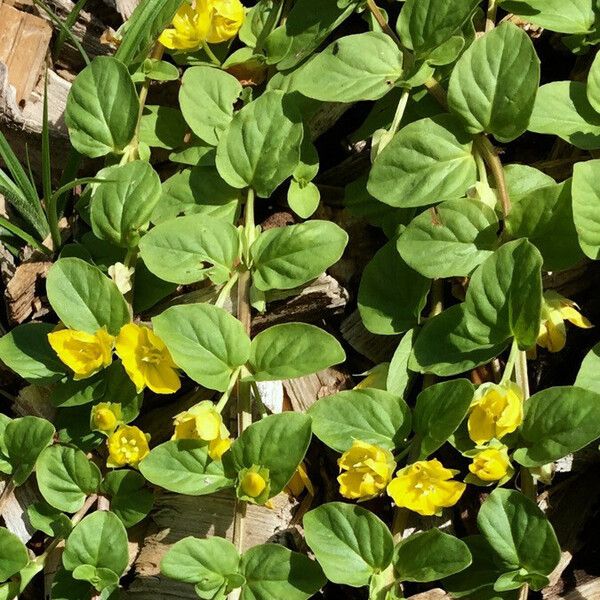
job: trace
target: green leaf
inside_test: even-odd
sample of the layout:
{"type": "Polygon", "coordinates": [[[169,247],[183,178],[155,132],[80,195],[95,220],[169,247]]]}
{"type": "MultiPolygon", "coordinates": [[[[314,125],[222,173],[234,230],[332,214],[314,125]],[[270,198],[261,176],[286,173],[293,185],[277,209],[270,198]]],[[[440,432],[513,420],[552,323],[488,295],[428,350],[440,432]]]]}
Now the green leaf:
{"type": "Polygon", "coordinates": [[[597,54],[589,70],[586,91],[588,101],[597,113],[600,112],[600,59],[597,54]]]}
{"type": "Polygon", "coordinates": [[[54,427],[48,420],[32,416],[28,416],[15,419],[8,423],[4,431],[4,443],[8,460],[12,467],[12,479],[16,486],[22,485],[32,472],[41,453],[51,443],[55,433],[54,427]]]}
{"type": "Polygon", "coordinates": [[[544,269],[549,270],[562,270],[574,265],[583,258],[578,239],[577,232],[573,223],[573,207],[571,197],[571,182],[567,181],[560,184],[552,184],[532,191],[518,198],[512,198],[512,208],[505,222],[507,233],[514,238],[525,237],[538,248],[544,260],[544,269]]]}
{"type": "Polygon", "coordinates": [[[99,511],[86,516],[73,530],[66,542],[62,560],[64,567],[71,572],[81,565],[90,565],[97,568],[108,569],[120,576],[126,569],[128,562],[128,542],[125,528],[119,519],[114,513],[107,511],[99,511]]]}
{"type": "Polygon", "coordinates": [[[585,84],[573,81],[558,81],[544,85],[539,88],[529,126],[530,131],[538,133],[556,135],[577,147],[583,149],[595,149],[600,148],[600,116],[590,104],[587,98],[585,84]]]}
{"type": "Polygon", "coordinates": [[[137,60],[144,60],[147,56],[151,47],[158,38],[160,34],[171,22],[177,10],[181,4],[183,0],[155,0],[151,2],[141,2],[136,7],[126,23],[126,29],[121,42],[114,56],[128,66],[137,60]]]}
{"type": "Polygon", "coordinates": [[[52,600],[83,600],[92,595],[92,589],[89,583],[84,581],[74,579],[71,573],[63,568],[60,568],[53,577],[51,592],[51,596],[52,600]]]}
{"type": "Polygon", "coordinates": [[[464,196],[468,188],[476,183],[476,166],[472,151],[472,140],[452,115],[440,115],[435,117],[422,119],[409,124],[402,128],[376,158],[370,173],[367,187],[370,194],[385,204],[398,207],[419,207],[464,196]]]}
{"type": "Polygon", "coordinates": [[[242,91],[242,86],[238,80],[228,73],[210,66],[195,66],[187,69],[184,74],[179,94],[179,100],[183,116],[195,135],[209,144],[216,146],[221,136],[228,127],[233,118],[234,111],[233,106],[238,99],[242,91]]]}
{"type": "Polygon", "coordinates": [[[300,116],[292,101],[281,92],[273,90],[266,92],[236,113],[229,127],[221,136],[217,150],[216,166],[219,172],[226,182],[236,188],[252,187],[259,197],[269,197],[278,186],[293,173],[300,159],[300,151],[304,130],[300,116]]]}
{"type": "Polygon", "coordinates": [[[27,516],[32,527],[37,530],[44,532],[48,536],[63,538],[67,538],[73,526],[70,518],[66,515],[49,504],[45,500],[41,500],[27,506],[27,516]]]}
{"type": "Polygon", "coordinates": [[[457,199],[441,203],[435,207],[423,212],[411,221],[398,240],[398,251],[407,264],[425,277],[436,278],[459,276],[467,276],[492,253],[498,243],[497,234],[499,226],[497,217],[493,209],[481,202],[471,199],[457,199]]]}
{"type": "Polygon", "coordinates": [[[298,287],[319,276],[322,272],[340,259],[348,240],[346,232],[333,222],[315,220],[293,226],[273,228],[263,232],[251,246],[251,254],[254,262],[253,281],[257,288],[263,291],[274,289],[290,289],[298,287]]]}
{"type": "Polygon", "coordinates": [[[554,530],[544,514],[535,503],[517,491],[498,488],[491,493],[482,505],[477,518],[478,528],[500,558],[514,569],[523,568],[529,573],[549,575],[559,562],[561,552],[554,530]]]}
{"type": "MultiPolygon", "coordinates": [[[[183,145],[185,135],[187,131],[187,126],[180,110],[165,106],[151,105],[145,105],[143,113],[140,122],[139,141],[146,144],[151,147],[155,147],[169,149],[177,148],[183,145]]],[[[168,63],[164,63],[174,68],[177,74],[175,79],[179,78],[177,68],[168,63]]]]}
{"type": "Polygon", "coordinates": [[[94,184],[90,202],[90,213],[93,232],[98,238],[123,247],[135,247],[139,243],[140,236],[147,227],[153,210],[160,198],[161,186],[159,177],[150,164],[142,161],[134,161],[123,165],[109,167],[101,170],[97,175],[110,181],[94,184]]]}
{"type": "Polygon", "coordinates": [[[413,427],[419,443],[419,460],[425,459],[443,445],[459,426],[468,412],[475,390],[472,384],[466,379],[457,379],[432,385],[426,388],[418,395],[413,414],[413,427]]]}
{"type": "Polygon", "coordinates": [[[409,390],[413,381],[415,374],[408,369],[408,364],[417,332],[416,328],[405,333],[399,343],[390,362],[386,386],[387,391],[393,394],[401,397],[405,397],[409,390]]]}
{"type": "Polygon", "coordinates": [[[170,308],[152,320],[156,333],[166,344],[176,364],[180,367],[195,381],[211,389],[225,391],[234,370],[246,363],[250,355],[250,341],[241,323],[233,316],[221,308],[206,304],[179,305],[170,308]]]}
{"type": "Polygon", "coordinates": [[[574,384],[576,387],[600,394],[600,344],[596,344],[585,356],[581,364],[574,384]]]}
{"type": "Polygon", "coordinates": [[[42,385],[54,382],[61,378],[65,372],[65,367],[49,344],[47,336],[56,326],[44,323],[27,323],[18,326],[0,338],[0,359],[3,363],[30,383],[42,385]]]}
{"type": "Polygon", "coordinates": [[[525,405],[525,415],[521,430],[524,447],[517,449],[514,455],[515,460],[525,466],[540,466],[554,461],[580,449],[600,437],[600,395],[592,391],[571,386],[547,388],[533,395],[525,405]]]}
{"type": "MultiPolygon", "coordinates": [[[[105,588],[113,588],[119,585],[119,576],[110,569],[101,568],[97,568],[91,565],[78,565],[72,572],[74,579],[79,580],[87,581],[92,584],[97,591],[105,590],[105,588]]],[[[110,589],[106,591],[110,594],[110,589]]],[[[106,592],[103,596],[107,597],[106,592]]]]}
{"type": "Polygon", "coordinates": [[[243,554],[240,566],[240,571],[246,581],[242,589],[241,600],[271,600],[275,598],[284,598],[288,600],[305,600],[312,596],[327,582],[317,562],[311,560],[303,554],[298,553],[276,544],[269,543],[252,547],[243,554]]]}
{"type": "Polygon", "coordinates": [[[595,260],[600,257],[600,218],[597,213],[600,206],[600,194],[597,189],[597,178],[600,173],[600,160],[592,160],[574,164],[572,189],[573,197],[573,217],[576,230],[579,237],[579,243],[586,256],[595,260]]]}
{"type": "Polygon", "coordinates": [[[391,562],[393,555],[393,540],[387,525],[371,512],[356,505],[335,502],[324,504],[304,515],[303,523],[307,542],[324,571],[326,576],[330,581],[356,587],[367,585],[372,575],[385,569],[391,562]]]}
{"type": "Polygon", "coordinates": [[[216,536],[205,539],[199,539],[191,537],[187,537],[177,542],[170,548],[161,561],[160,568],[162,575],[174,580],[196,585],[199,590],[207,592],[220,589],[227,581],[228,576],[239,572],[240,556],[234,545],[228,540],[216,536]]]}
{"type": "Polygon", "coordinates": [[[358,292],[358,306],[361,318],[366,328],[373,333],[384,335],[393,335],[410,329],[418,323],[420,315],[425,305],[431,281],[409,267],[396,250],[396,240],[392,239],[379,250],[364,269],[358,292]]]}
{"type": "Polygon", "coordinates": [[[208,455],[207,444],[194,440],[167,441],[152,449],[149,455],[140,462],[139,469],[143,476],[151,483],[177,493],[194,496],[210,494],[221,489],[232,486],[233,482],[224,475],[222,463],[218,461],[213,461],[208,455]]]}
{"type": "Polygon", "coordinates": [[[92,158],[96,158],[111,153],[120,154],[131,141],[135,133],[139,103],[135,87],[127,69],[119,60],[105,56],[97,56],[77,77],[71,87],[67,100],[65,119],[69,132],[71,142],[78,152],[92,158]]]}
{"type": "Polygon", "coordinates": [[[516,600],[518,593],[510,595],[499,594],[494,591],[494,584],[498,577],[510,569],[510,565],[505,564],[485,538],[479,535],[465,537],[462,541],[467,545],[472,557],[472,564],[466,569],[444,580],[444,588],[451,592],[454,598],[470,598],[474,600],[490,600],[494,599],[503,600],[516,600]]]}
{"type": "Polygon", "coordinates": [[[36,477],[41,494],[50,505],[61,511],[73,513],[79,510],[83,505],[87,496],[98,491],[102,477],[100,471],[96,465],[86,457],[85,453],[77,449],[56,444],[48,448],[41,454],[36,467],[36,477]]]}
{"type": "Polygon", "coordinates": [[[234,224],[237,215],[240,191],[225,183],[214,166],[199,166],[191,169],[186,169],[172,176],[163,183],[161,199],[155,208],[152,217],[152,222],[157,224],[183,214],[201,214],[224,220],[234,224]]]}
{"type": "Polygon", "coordinates": [[[515,337],[521,349],[526,349],[535,344],[539,331],[542,293],[541,274],[542,258],[537,249],[526,240],[518,240],[503,245],[474,272],[463,304],[453,306],[426,322],[417,339],[409,365],[411,369],[445,376],[460,373],[473,368],[498,355],[506,346],[511,338],[515,337]]]}
{"type": "Polygon", "coordinates": [[[228,222],[201,214],[193,214],[162,222],[145,235],[140,242],[140,253],[148,269],[160,279],[179,284],[191,284],[209,278],[216,283],[224,283],[230,276],[239,254],[239,238],[237,229],[228,222]]]}
{"type": "Polygon", "coordinates": [[[313,182],[300,183],[292,178],[288,192],[287,198],[289,207],[293,210],[296,215],[303,219],[307,219],[312,216],[319,206],[320,198],[320,190],[313,182]]]}
{"type": "Polygon", "coordinates": [[[352,446],[354,440],[359,440],[391,450],[402,446],[410,432],[411,422],[410,410],[404,400],[388,392],[374,389],[359,389],[344,391],[318,400],[310,409],[308,414],[312,417],[314,434],[324,443],[338,452],[344,452],[352,446]]]}
{"type": "Polygon", "coordinates": [[[153,505],[154,495],[145,485],[145,479],[136,471],[124,469],[108,472],[102,482],[101,491],[110,498],[110,508],[119,518],[126,528],[132,527],[148,515],[153,505]]]}
{"type": "Polygon", "coordinates": [[[318,327],[302,323],[285,323],[270,327],[254,337],[251,343],[249,364],[253,381],[267,381],[294,378],[314,373],[345,361],[346,357],[342,347],[335,337],[318,327]]]}
{"type": "Polygon", "coordinates": [[[540,77],[540,63],[530,38],[522,29],[506,21],[476,40],[460,57],[451,75],[448,93],[448,103],[450,110],[463,120],[468,131],[473,134],[483,132],[492,134],[502,142],[512,141],[526,131],[532,113],[540,77]]]}
{"type": "Polygon", "coordinates": [[[249,468],[255,465],[269,470],[270,489],[269,497],[273,497],[279,493],[289,481],[304,458],[311,439],[311,419],[305,414],[289,412],[270,415],[251,425],[234,441],[229,452],[223,457],[226,475],[233,475],[232,470],[236,473],[245,468],[249,468]]]}
{"type": "Polygon", "coordinates": [[[284,71],[294,67],[310,55],[328,36],[337,27],[354,12],[357,3],[355,0],[330,2],[324,3],[320,0],[298,0],[292,7],[283,25],[272,31],[266,39],[267,64],[277,64],[278,71],[284,71]]]}
{"type": "Polygon", "coordinates": [[[509,164],[504,166],[504,170],[507,189],[512,202],[520,201],[523,197],[534,191],[547,186],[551,186],[556,183],[554,179],[548,175],[537,169],[523,164],[509,164]]]}
{"type": "Polygon", "coordinates": [[[478,4],[478,0],[456,0],[450,3],[445,0],[406,0],[400,14],[397,25],[397,29],[403,45],[414,51],[417,58],[426,58],[446,42],[460,32],[471,16],[478,4]]]}
{"type": "Polygon", "coordinates": [[[299,92],[308,97],[323,101],[336,102],[355,102],[361,100],[377,100],[390,91],[402,74],[402,55],[396,44],[387,34],[380,32],[369,32],[342,37],[336,40],[299,70],[295,84],[299,92]]]}
{"type": "Polygon", "coordinates": [[[69,328],[93,333],[105,326],[110,334],[116,335],[122,326],[130,321],[129,310],[124,298],[114,282],[103,274],[99,269],[78,258],[66,258],[57,260],[48,272],[46,287],[48,299],[59,318],[69,328]]]}
{"type": "Polygon", "coordinates": [[[0,527],[0,581],[6,581],[26,566],[29,561],[29,555],[25,546],[18,537],[10,532],[5,527],[0,527]]]}
{"type": "Polygon", "coordinates": [[[394,567],[401,581],[429,582],[444,578],[464,570],[471,564],[472,558],[468,546],[462,541],[451,535],[444,533],[436,528],[410,535],[396,547],[394,555],[394,567]]]}
{"type": "Polygon", "coordinates": [[[544,29],[561,33],[574,34],[584,34],[592,32],[594,27],[595,17],[593,0],[501,0],[500,5],[505,10],[519,16],[524,20],[544,29]]]}

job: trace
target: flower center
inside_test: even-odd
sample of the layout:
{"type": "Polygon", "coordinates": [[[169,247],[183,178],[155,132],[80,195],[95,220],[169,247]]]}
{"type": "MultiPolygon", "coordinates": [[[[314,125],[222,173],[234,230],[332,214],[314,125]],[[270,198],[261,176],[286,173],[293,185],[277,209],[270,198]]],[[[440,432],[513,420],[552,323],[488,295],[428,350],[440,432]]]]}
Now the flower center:
{"type": "Polygon", "coordinates": [[[162,360],[162,352],[157,348],[153,346],[149,345],[143,345],[141,348],[141,360],[146,363],[153,364],[159,364],[162,360]]]}

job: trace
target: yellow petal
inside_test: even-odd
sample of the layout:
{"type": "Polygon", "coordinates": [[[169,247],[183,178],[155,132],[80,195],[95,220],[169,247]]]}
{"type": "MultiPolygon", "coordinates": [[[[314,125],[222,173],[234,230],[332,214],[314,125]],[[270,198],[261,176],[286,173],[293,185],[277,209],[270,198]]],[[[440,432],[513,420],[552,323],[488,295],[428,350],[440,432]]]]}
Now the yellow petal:
{"type": "Polygon", "coordinates": [[[469,436],[477,445],[491,440],[495,435],[495,426],[493,421],[489,417],[488,413],[482,407],[478,405],[471,412],[468,419],[468,428],[469,436]]]}
{"type": "Polygon", "coordinates": [[[585,328],[585,329],[593,327],[592,323],[578,311],[574,308],[570,306],[565,306],[560,309],[563,317],[574,325],[580,328],[585,328]]]}
{"type": "Polygon", "coordinates": [[[153,391],[158,394],[171,394],[179,390],[181,383],[177,372],[168,364],[161,362],[157,364],[147,364],[144,372],[146,385],[153,391]]]}

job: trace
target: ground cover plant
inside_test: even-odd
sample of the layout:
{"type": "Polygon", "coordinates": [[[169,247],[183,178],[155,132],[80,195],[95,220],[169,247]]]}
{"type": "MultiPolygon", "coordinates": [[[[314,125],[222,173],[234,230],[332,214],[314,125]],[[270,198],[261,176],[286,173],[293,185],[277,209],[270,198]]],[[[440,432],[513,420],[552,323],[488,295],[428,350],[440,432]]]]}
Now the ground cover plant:
{"type": "Polygon", "coordinates": [[[230,531],[168,540],[156,578],[181,583],[171,597],[258,600],[329,598],[391,600],[438,587],[455,599],[522,599],[556,585],[576,551],[560,533],[575,527],[569,489],[587,498],[593,515],[600,495],[591,491],[600,435],[600,353],[593,327],[600,228],[600,64],[596,57],[598,6],[591,0],[409,0],[395,2],[367,0],[261,0],[244,6],[237,0],[143,0],[114,36],[116,51],[89,59],[72,83],[64,115],[72,151],[65,172],[56,173],[47,117],[40,138],[42,169],[38,179],[0,133],[0,190],[11,207],[0,221],[2,246],[23,262],[35,255],[49,263],[43,286],[44,317],[5,327],[0,343],[6,401],[0,415],[0,514],[0,599],[49,597],[59,600],[160,597],[135,593],[135,539],[161,499],[187,495],[217,514],[218,497],[232,497],[230,531]],[[310,318],[280,308],[301,295],[325,272],[344,278],[341,264],[352,257],[360,266],[345,283],[362,337],[380,349],[370,355],[345,335],[339,319],[322,310],[310,318]],[[355,375],[351,385],[306,399],[305,410],[273,405],[266,396],[282,382],[299,381],[336,366],[355,375]],[[294,505],[295,540],[262,532],[265,543],[248,544],[260,525],[250,519],[250,509],[266,515],[287,496],[294,505]],[[27,544],[11,529],[7,508],[21,486],[38,494],[26,507],[26,523],[36,533],[27,544]],[[348,139],[346,169],[334,161],[317,125],[324,115],[335,124],[329,139],[348,139]],[[570,286],[585,303],[582,309],[566,291],[570,286]],[[323,174],[344,173],[334,186],[323,174]]]}

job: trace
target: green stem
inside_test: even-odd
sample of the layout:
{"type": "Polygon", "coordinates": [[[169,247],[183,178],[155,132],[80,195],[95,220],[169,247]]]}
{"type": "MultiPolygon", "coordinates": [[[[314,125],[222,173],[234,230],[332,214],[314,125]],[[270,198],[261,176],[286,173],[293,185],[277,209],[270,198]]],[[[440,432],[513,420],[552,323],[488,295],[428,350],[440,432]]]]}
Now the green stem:
{"type": "Polygon", "coordinates": [[[488,5],[486,16],[485,31],[486,33],[494,29],[496,20],[497,6],[497,0],[489,0],[488,5]]]}
{"type": "Polygon", "coordinates": [[[256,237],[256,231],[254,207],[255,199],[255,194],[253,188],[248,188],[245,209],[244,238],[244,254],[243,258],[247,268],[251,267],[250,249],[256,237]]]}
{"type": "Polygon", "coordinates": [[[398,130],[400,126],[407,104],[410,94],[410,89],[405,89],[402,93],[391,125],[388,131],[389,138],[388,142],[393,137],[398,130]]]}
{"type": "Polygon", "coordinates": [[[504,171],[496,148],[491,143],[487,137],[483,134],[478,134],[474,139],[475,147],[480,153],[491,172],[494,178],[496,185],[496,189],[499,196],[504,217],[507,217],[511,208],[511,204],[506,183],[504,171]]]}
{"type": "Polygon", "coordinates": [[[238,280],[239,276],[239,272],[235,271],[226,284],[221,289],[218,296],[215,301],[215,306],[222,308],[226,300],[235,284],[238,280]]]}
{"type": "Polygon", "coordinates": [[[517,343],[513,340],[511,348],[500,383],[500,385],[506,384],[507,382],[511,380],[515,366],[516,359],[519,355],[520,351],[517,343]]]}
{"type": "Polygon", "coordinates": [[[202,41],[202,47],[205,52],[212,63],[216,66],[221,67],[222,65],[221,61],[215,55],[206,41],[202,41]]]}
{"type": "Polygon", "coordinates": [[[486,166],[482,156],[479,151],[475,150],[473,154],[474,154],[475,161],[476,163],[479,181],[487,185],[489,185],[486,166]]]}
{"type": "Polygon", "coordinates": [[[254,399],[258,401],[257,408],[260,413],[261,418],[267,417],[268,413],[267,408],[262,400],[261,396],[260,391],[256,382],[252,380],[251,384],[251,388],[254,395],[254,399]]]}
{"type": "Polygon", "coordinates": [[[215,410],[220,413],[222,412],[226,405],[237,382],[241,371],[241,367],[238,367],[232,374],[230,379],[229,384],[226,390],[222,395],[219,401],[215,407],[215,410]]]}

